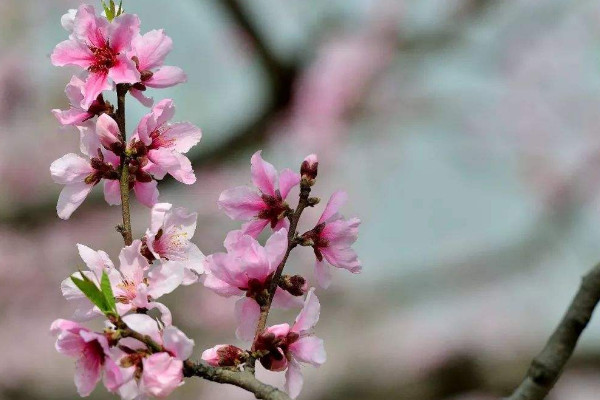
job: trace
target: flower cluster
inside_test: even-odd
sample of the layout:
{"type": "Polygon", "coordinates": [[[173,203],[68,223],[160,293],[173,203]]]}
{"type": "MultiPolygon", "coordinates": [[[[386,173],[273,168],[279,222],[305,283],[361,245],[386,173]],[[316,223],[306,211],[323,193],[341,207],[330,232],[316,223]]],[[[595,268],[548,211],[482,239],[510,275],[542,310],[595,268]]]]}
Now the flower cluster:
{"type": "Polygon", "coordinates": [[[120,181],[123,175],[123,169],[127,169],[127,181],[122,183],[132,189],[140,202],[151,208],[158,200],[157,180],[163,179],[167,173],[184,184],[192,184],[196,180],[190,161],[184,154],[200,141],[202,134],[200,129],[189,123],[168,123],[174,115],[173,101],[168,99],[157,103],[139,123],[129,142],[125,140],[124,123],[120,128],[114,106],[104,99],[104,93],[120,86],[124,91],[116,95],[123,97],[128,92],[148,106],[154,103],[143,95],[147,87],[164,88],[186,81],[186,77],[181,68],[161,65],[172,47],[172,40],[160,29],[140,35],[140,21],[136,15],[123,13],[111,20],[97,14],[93,6],[83,5],[76,10],[72,10],[62,18],[63,27],[69,32],[69,39],[58,44],[51,55],[52,63],[57,66],[74,66],[83,69],[80,75],[73,76],[65,91],[70,103],[69,110],[52,110],[61,125],[73,125],[80,131],[81,151],[85,157],[70,153],[55,161],[51,167],[51,175],[56,183],[65,185],[59,197],[57,211],[60,218],[67,219],[82,203],[95,185],[104,180],[104,197],[111,206],[121,204],[120,181]]]}
{"type": "MultiPolygon", "coordinates": [[[[230,232],[223,243],[227,252],[211,254],[205,258],[205,274],[202,279],[205,286],[221,296],[239,298],[234,309],[238,325],[236,332],[238,339],[253,342],[254,354],[265,368],[274,371],[286,371],[286,389],[293,399],[299,394],[302,384],[299,361],[318,366],[325,362],[325,352],[322,340],[313,336],[312,331],[319,317],[320,305],[313,288],[309,289],[308,280],[301,275],[281,275],[291,249],[299,245],[313,248],[315,256],[315,277],[320,286],[326,289],[332,281],[328,264],[357,273],[361,272],[361,264],[351,246],[357,239],[360,220],[356,218],[346,220],[337,212],[347,199],[344,192],[333,193],[315,227],[300,235],[295,230],[304,208],[316,205],[320,199],[309,196],[318,174],[318,162],[315,154],[307,156],[300,167],[300,175],[286,168],[278,173],[274,166],[263,159],[260,150],[251,157],[251,177],[256,190],[243,186],[226,190],[219,196],[219,206],[230,218],[245,221],[240,230],[230,232]],[[259,325],[261,315],[271,307],[290,309],[304,305],[294,325],[283,324],[266,327],[259,325]],[[299,204],[294,210],[287,201],[290,190],[300,185],[299,204]],[[263,247],[256,239],[268,225],[273,231],[263,247]]],[[[236,366],[244,363],[245,352],[235,346],[222,344],[204,352],[202,358],[213,366],[236,366]]]]}
{"type": "MultiPolygon", "coordinates": [[[[109,6],[104,4],[105,16],[98,16],[93,6],[85,5],[64,15],[61,22],[69,34],[69,39],[57,45],[52,55],[52,62],[58,66],[73,65],[84,69],[83,73],[72,78],[65,91],[71,105],[68,110],[52,110],[61,124],[76,126],[80,134],[82,156],[70,153],[53,162],[50,168],[53,180],[65,186],[59,197],[57,209],[60,218],[67,219],[78,208],[95,185],[104,180],[104,198],[110,205],[122,204],[123,224],[120,228],[125,244],[118,255],[118,265],[103,251],[77,244],[84,267],[63,281],[61,287],[65,299],[73,303],[75,310],[70,320],[58,319],[51,326],[58,352],[76,359],[75,383],[80,396],[88,396],[102,379],[106,389],[126,400],[166,397],[183,383],[184,376],[201,376],[219,382],[218,370],[224,368],[234,374],[253,375],[256,361],[270,371],[285,371],[285,389],[292,399],[299,395],[303,381],[300,362],[319,367],[327,360],[323,343],[313,332],[320,315],[320,303],[307,278],[301,274],[282,274],[292,250],[298,247],[311,247],[315,257],[315,281],[323,288],[328,287],[332,277],[329,265],[359,274],[362,265],[352,247],[357,238],[360,221],[356,218],[346,219],[337,212],[347,199],[342,191],[333,194],[313,228],[301,234],[296,231],[303,212],[317,205],[320,199],[310,196],[318,174],[317,155],[306,156],[297,173],[287,168],[279,172],[257,152],[251,157],[251,175],[254,188],[238,187],[223,191],[217,204],[230,218],[244,221],[240,229],[229,232],[224,242],[225,251],[205,256],[191,240],[195,233],[197,214],[158,201],[157,181],[168,175],[185,184],[193,184],[196,180],[190,161],[184,154],[201,140],[201,131],[190,123],[170,123],[175,111],[172,99],[155,102],[143,95],[147,88],[162,88],[186,81],[182,69],[161,65],[173,44],[161,29],[140,35],[138,17],[124,12],[111,1],[109,6]],[[190,360],[195,342],[174,326],[171,310],[159,300],[182,285],[191,285],[198,282],[221,296],[238,298],[233,311],[237,320],[236,337],[252,344],[247,350],[231,344],[222,344],[203,351],[202,358],[207,365],[199,365],[190,360]],[[141,203],[151,208],[149,228],[135,240],[131,230],[128,193],[132,190],[141,203]],[[151,108],[128,139],[125,130],[124,104],[128,94],[151,108]],[[293,324],[266,325],[270,307],[302,308],[293,324]],[[81,324],[96,319],[104,320],[104,331],[95,331],[81,324]],[[116,90],[117,108],[105,99],[105,92],[116,90]],[[297,206],[291,207],[290,195],[295,188],[299,189],[297,206]],[[266,228],[269,236],[262,245],[261,235],[266,228]]],[[[243,380],[229,376],[223,383],[232,383],[244,387],[243,380]]]]}

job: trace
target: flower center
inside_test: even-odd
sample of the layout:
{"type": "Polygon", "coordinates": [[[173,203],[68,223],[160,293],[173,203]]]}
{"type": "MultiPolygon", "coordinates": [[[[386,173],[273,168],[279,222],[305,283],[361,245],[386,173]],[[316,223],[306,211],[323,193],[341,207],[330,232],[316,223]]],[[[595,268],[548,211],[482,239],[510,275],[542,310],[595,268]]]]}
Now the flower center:
{"type": "Polygon", "coordinates": [[[117,61],[117,57],[118,53],[115,53],[111,47],[107,44],[102,47],[95,47],[91,46],[88,48],[92,51],[94,58],[94,64],[87,69],[93,73],[107,73],[109,69],[116,65],[117,61]]]}
{"type": "Polygon", "coordinates": [[[286,213],[289,207],[286,202],[284,202],[280,193],[278,189],[274,196],[263,194],[261,196],[264,203],[267,207],[266,209],[261,211],[258,215],[258,219],[265,219],[270,221],[271,228],[274,229],[277,224],[281,219],[285,218],[286,213]]]}
{"type": "Polygon", "coordinates": [[[177,260],[182,261],[188,259],[185,257],[187,246],[189,241],[187,233],[172,227],[168,232],[162,233],[162,230],[156,235],[154,244],[153,245],[155,252],[159,254],[163,258],[167,260],[177,260]]]}
{"type": "Polygon", "coordinates": [[[153,131],[150,135],[151,140],[152,138],[152,142],[149,147],[151,149],[166,148],[174,146],[175,142],[175,138],[166,138],[162,135],[168,131],[169,127],[167,126],[162,126],[153,131]]]}

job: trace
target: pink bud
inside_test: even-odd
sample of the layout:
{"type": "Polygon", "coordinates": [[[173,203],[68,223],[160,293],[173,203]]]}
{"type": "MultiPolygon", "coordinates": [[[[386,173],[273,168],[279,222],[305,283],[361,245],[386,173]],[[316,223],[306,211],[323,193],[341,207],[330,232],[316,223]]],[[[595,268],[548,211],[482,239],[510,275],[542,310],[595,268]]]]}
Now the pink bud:
{"type": "Polygon", "coordinates": [[[244,350],[232,345],[227,345],[221,344],[204,351],[201,358],[210,365],[215,367],[219,366],[223,367],[240,365],[244,358],[244,350]]]}
{"type": "Polygon", "coordinates": [[[311,186],[313,183],[317,176],[318,170],[318,160],[316,154],[312,154],[307,156],[302,163],[301,168],[301,174],[303,179],[307,181],[311,186]]]}
{"type": "Polygon", "coordinates": [[[96,125],[96,132],[98,136],[100,143],[106,148],[112,150],[117,147],[122,148],[121,142],[122,143],[120,131],[118,126],[116,122],[113,118],[106,114],[101,114],[98,118],[96,125]]]}

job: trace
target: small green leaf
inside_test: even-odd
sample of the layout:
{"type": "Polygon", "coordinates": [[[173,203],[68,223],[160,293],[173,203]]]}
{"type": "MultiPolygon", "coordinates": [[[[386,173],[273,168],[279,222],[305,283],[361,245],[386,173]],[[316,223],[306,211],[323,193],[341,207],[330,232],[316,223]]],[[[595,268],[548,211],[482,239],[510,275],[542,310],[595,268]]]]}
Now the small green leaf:
{"type": "Polygon", "coordinates": [[[105,298],[106,302],[110,309],[112,311],[116,313],[116,304],[110,281],[106,271],[103,271],[101,282],[101,290],[105,298]]]}
{"type": "Polygon", "coordinates": [[[104,9],[108,21],[112,21],[115,17],[115,10],[114,1],[112,0],[110,2],[110,6],[107,6],[104,0],[102,0],[102,5],[104,9]]]}
{"type": "Polygon", "coordinates": [[[121,0],[119,4],[119,7],[116,15],[119,16],[123,14],[124,12],[122,5],[122,0],[121,0]]]}
{"type": "Polygon", "coordinates": [[[110,307],[103,292],[88,278],[81,272],[82,279],[76,278],[75,276],[71,276],[71,279],[73,282],[90,301],[95,305],[104,313],[111,311],[110,307]]]}

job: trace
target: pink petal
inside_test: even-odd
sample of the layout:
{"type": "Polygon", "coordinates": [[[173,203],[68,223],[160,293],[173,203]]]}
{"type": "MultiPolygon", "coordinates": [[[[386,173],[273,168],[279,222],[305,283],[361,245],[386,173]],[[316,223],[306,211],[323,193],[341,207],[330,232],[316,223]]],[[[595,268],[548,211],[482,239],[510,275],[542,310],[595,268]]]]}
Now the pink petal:
{"type": "Polygon", "coordinates": [[[330,198],[323,213],[320,218],[317,224],[327,221],[331,217],[337,213],[339,209],[347,200],[347,194],[342,191],[336,191],[330,198]]]}
{"type": "Polygon", "coordinates": [[[256,301],[248,297],[244,297],[236,302],[235,307],[235,315],[238,326],[236,333],[237,338],[244,341],[252,341],[254,337],[260,315],[260,308],[256,301]]]}
{"type": "Polygon", "coordinates": [[[201,358],[203,360],[208,364],[215,367],[218,367],[220,358],[218,354],[218,350],[229,345],[223,344],[219,344],[221,345],[217,345],[212,348],[203,351],[201,358]]]}
{"type": "Polygon", "coordinates": [[[329,246],[321,249],[321,252],[326,260],[332,265],[336,267],[346,269],[353,273],[357,274],[362,271],[362,266],[355,251],[351,247],[345,246],[339,246],[337,247],[329,246]]]}
{"type": "Polygon", "coordinates": [[[140,81],[140,74],[136,67],[135,63],[130,59],[128,59],[123,53],[117,57],[117,61],[113,67],[109,69],[108,76],[116,83],[126,83],[133,84],[140,81]]]}
{"type": "Polygon", "coordinates": [[[277,173],[273,165],[263,160],[261,156],[261,151],[257,151],[251,158],[251,174],[254,185],[264,194],[275,196],[275,186],[277,178],[277,173]]]}
{"type": "Polygon", "coordinates": [[[107,114],[103,114],[98,117],[96,124],[96,132],[102,145],[109,149],[112,144],[119,142],[121,136],[119,128],[115,120],[107,114]]]}
{"type": "Polygon", "coordinates": [[[89,44],[93,46],[101,48],[106,44],[107,36],[106,35],[109,23],[107,19],[96,15],[95,7],[85,4],[80,6],[74,19],[73,30],[74,37],[82,43],[89,44]]]}
{"type": "Polygon", "coordinates": [[[104,180],[104,197],[106,202],[110,205],[121,205],[120,188],[120,182],[117,180],[104,180]]]}
{"type": "Polygon", "coordinates": [[[324,260],[322,261],[316,260],[315,267],[315,275],[317,282],[322,289],[326,289],[330,286],[332,279],[330,268],[324,260]]]}
{"type": "Polygon", "coordinates": [[[266,250],[270,265],[273,271],[276,269],[283,259],[287,250],[288,244],[288,231],[285,229],[281,229],[270,236],[265,245],[265,250],[266,250]]]}
{"type": "Polygon", "coordinates": [[[168,203],[157,203],[152,207],[151,214],[151,233],[156,234],[164,226],[166,215],[172,208],[172,204],[168,203]]]}
{"type": "Polygon", "coordinates": [[[289,324],[285,323],[281,324],[279,324],[271,326],[266,329],[266,332],[271,333],[274,335],[278,338],[285,338],[288,334],[290,332],[290,328],[289,324]]]}
{"type": "Polygon", "coordinates": [[[61,18],[61,25],[67,32],[72,33],[74,29],[74,21],[77,11],[76,9],[69,9],[67,13],[64,14],[61,18]]]}
{"type": "Polygon", "coordinates": [[[64,111],[57,109],[52,110],[52,112],[61,125],[76,125],[82,123],[87,120],[94,116],[87,112],[77,108],[72,108],[64,111]]]}
{"type": "Polygon", "coordinates": [[[81,43],[74,40],[67,40],[58,44],[51,55],[51,61],[54,66],[58,66],[60,67],[70,65],[77,66],[86,69],[90,67],[94,62],[94,58],[93,54],[88,47],[81,43]]]}
{"type": "Polygon", "coordinates": [[[294,358],[301,362],[308,363],[317,367],[326,362],[326,353],[324,347],[323,340],[314,336],[306,336],[291,344],[289,348],[290,352],[293,354],[294,358]]]}
{"type": "Polygon", "coordinates": [[[143,335],[147,335],[157,343],[162,344],[162,339],[157,322],[151,317],[145,314],[130,314],[123,317],[123,321],[127,324],[129,328],[143,335]]]}
{"type": "Polygon", "coordinates": [[[83,182],[88,175],[94,172],[94,170],[91,166],[89,161],[73,153],[69,153],[51,163],[50,170],[52,178],[56,183],[65,185],[83,182]]]}
{"type": "Polygon", "coordinates": [[[87,266],[94,274],[99,282],[99,279],[104,271],[110,269],[115,268],[107,253],[103,251],[96,251],[86,246],[81,244],[77,244],[78,251],[80,256],[87,266]]]}
{"type": "Polygon", "coordinates": [[[170,125],[168,129],[161,135],[166,139],[172,139],[173,141],[171,148],[180,153],[186,153],[202,139],[202,132],[199,128],[192,124],[187,122],[183,122],[181,123],[177,123],[170,125]]]}
{"type": "Polygon", "coordinates": [[[166,326],[170,326],[172,323],[172,314],[168,307],[167,308],[164,304],[157,302],[149,302],[148,304],[148,308],[151,309],[158,309],[161,314],[161,319],[162,323],[166,326]]]}
{"type": "Polygon", "coordinates": [[[220,196],[218,202],[219,208],[223,209],[226,214],[232,219],[239,220],[247,220],[257,216],[259,212],[267,208],[267,207],[259,194],[245,186],[241,186],[223,191],[220,196]]]}
{"type": "Polygon", "coordinates": [[[156,122],[156,126],[159,127],[165,124],[173,118],[175,111],[174,103],[172,99],[164,99],[155,105],[152,110],[152,114],[154,117],[156,122]]]}
{"type": "Polygon", "coordinates": [[[283,199],[285,199],[289,193],[292,188],[299,184],[301,178],[300,174],[296,173],[289,169],[285,169],[280,172],[279,177],[279,183],[280,193],[283,199]]]}
{"type": "Polygon", "coordinates": [[[152,181],[147,183],[139,182],[134,183],[134,191],[139,202],[144,205],[148,207],[152,207],[158,200],[159,194],[156,181],[152,181]]]}
{"type": "Polygon", "coordinates": [[[188,185],[195,183],[196,179],[191,163],[187,157],[168,148],[158,148],[160,149],[151,150],[148,155],[149,159],[154,163],[165,170],[177,180],[188,185]]]}
{"type": "Polygon", "coordinates": [[[88,110],[91,105],[102,92],[106,90],[110,90],[112,86],[109,82],[107,73],[90,73],[85,83],[83,90],[83,95],[84,97],[81,103],[81,107],[88,110]]]}
{"type": "Polygon", "coordinates": [[[145,272],[150,266],[145,256],[141,256],[141,246],[142,244],[140,240],[134,240],[132,244],[123,248],[119,255],[120,266],[119,269],[124,276],[125,279],[135,284],[142,283],[145,272]]]}
{"type": "Polygon", "coordinates": [[[219,279],[215,276],[211,274],[206,274],[202,277],[202,281],[205,287],[213,291],[217,294],[224,297],[239,296],[244,295],[244,292],[237,287],[229,284],[219,279]]]}
{"type": "Polygon", "coordinates": [[[104,377],[103,382],[108,391],[113,393],[116,392],[123,383],[123,377],[121,371],[119,367],[110,357],[105,358],[103,370],[104,370],[104,377]]]}
{"type": "Polygon", "coordinates": [[[121,15],[113,20],[111,24],[109,24],[109,42],[111,47],[115,53],[121,53],[131,48],[132,40],[139,34],[140,26],[140,21],[137,15],[125,13],[121,15]]]}
{"type": "Polygon", "coordinates": [[[101,362],[100,358],[96,357],[92,354],[86,353],[84,352],[76,362],[75,375],[75,385],[80,396],[85,397],[89,396],[101,378],[101,362]]]}
{"type": "Polygon", "coordinates": [[[151,107],[154,103],[154,99],[150,97],[145,96],[143,91],[133,88],[132,87],[129,91],[132,96],[133,97],[137,99],[143,106],[147,107],[151,107]]]}
{"type": "Polygon", "coordinates": [[[303,308],[297,317],[294,325],[292,329],[294,331],[301,334],[305,332],[308,332],[315,326],[319,319],[320,309],[320,305],[319,301],[317,297],[314,293],[314,288],[311,288],[306,296],[305,303],[303,308]]]}
{"type": "Polygon", "coordinates": [[[194,345],[194,341],[186,336],[182,331],[172,326],[169,326],[164,329],[163,334],[163,347],[167,350],[177,358],[181,360],[185,360],[189,358],[192,354],[194,345]]]}
{"type": "MultiPolygon", "coordinates": [[[[89,120],[77,127],[80,133],[80,151],[84,154],[89,157],[97,157],[98,151],[101,147],[98,137],[95,130],[95,125],[92,120],[89,120]]],[[[109,162],[111,160],[105,160],[109,162]]]]}
{"type": "Polygon", "coordinates": [[[273,300],[273,307],[279,309],[290,309],[302,306],[303,302],[302,297],[294,296],[288,292],[282,289],[277,288],[273,300]]]}
{"type": "Polygon", "coordinates": [[[144,82],[145,85],[152,88],[168,88],[187,81],[187,76],[181,68],[173,66],[164,66],[154,72],[151,78],[144,82]]]}
{"type": "Polygon", "coordinates": [[[253,238],[257,238],[264,229],[269,223],[269,220],[263,219],[255,219],[243,224],[241,229],[242,233],[252,236],[253,238]]]}
{"type": "Polygon", "coordinates": [[[288,364],[288,368],[285,375],[285,382],[284,389],[293,400],[300,394],[303,384],[303,376],[301,372],[300,365],[292,359],[288,364]]]}
{"type": "Polygon", "coordinates": [[[179,263],[171,261],[166,261],[152,266],[152,268],[148,274],[149,286],[148,295],[155,299],[159,298],[163,295],[171,292],[181,285],[184,277],[184,273],[183,266],[179,263]]]}
{"type": "Polygon", "coordinates": [[[142,391],[150,395],[163,398],[169,396],[181,383],[183,379],[183,364],[182,360],[174,358],[167,353],[163,352],[154,354],[143,359],[143,372],[141,382],[142,391]]]}
{"type": "Polygon", "coordinates": [[[61,192],[57,204],[57,213],[60,218],[65,220],[69,218],[76,209],[81,205],[92,189],[94,185],[89,185],[83,182],[66,185],[61,192]]]}
{"type": "Polygon", "coordinates": [[[162,30],[153,30],[148,32],[142,36],[138,35],[133,39],[132,46],[134,53],[139,58],[139,68],[141,71],[153,69],[162,66],[167,55],[172,50],[173,44],[171,39],[162,30]]]}

